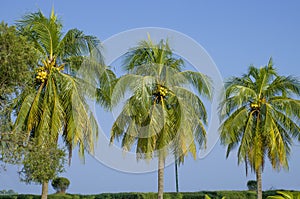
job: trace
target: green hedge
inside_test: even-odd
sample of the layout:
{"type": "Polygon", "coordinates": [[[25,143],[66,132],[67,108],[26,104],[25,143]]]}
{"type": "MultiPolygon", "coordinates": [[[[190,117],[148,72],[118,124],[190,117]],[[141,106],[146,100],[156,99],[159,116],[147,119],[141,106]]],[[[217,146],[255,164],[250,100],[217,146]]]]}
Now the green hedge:
{"type": "MultiPolygon", "coordinates": [[[[228,199],[256,199],[256,193],[253,191],[204,191],[200,192],[193,192],[171,193],[164,193],[164,199],[204,199],[205,194],[209,195],[213,199],[221,199],[224,195],[228,199]]],[[[157,193],[101,193],[103,194],[91,195],[69,194],[52,194],[48,196],[48,199],[157,199],[157,193]]],[[[0,195],[0,199],[40,199],[40,195],[28,195],[23,194],[19,195],[0,195]]],[[[269,191],[263,191],[263,198],[266,199],[267,196],[276,195],[276,190],[269,191]]],[[[290,191],[296,194],[300,193],[299,191],[290,191]]],[[[285,190],[280,190],[283,191],[285,190]]]]}

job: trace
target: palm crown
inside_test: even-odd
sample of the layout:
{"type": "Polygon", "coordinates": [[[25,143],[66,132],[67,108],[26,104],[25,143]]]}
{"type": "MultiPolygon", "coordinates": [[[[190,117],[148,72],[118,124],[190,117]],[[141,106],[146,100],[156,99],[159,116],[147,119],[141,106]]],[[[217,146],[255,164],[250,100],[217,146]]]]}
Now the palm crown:
{"type": "Polygon", "coordinates": [[[122,141],[122,145],[125,150],[130,150],[133,144],[137,141],[136,152],[138,158],[151,158],[154,152],[167,153],[169,148],[183,161],[185,155],[190,151],[195,158],[196,152],[196,146],[194,139],[195,137],[201,147],[205,140],[206,134],[204,126],[207,121],[207,114],[204,106],[198,95],[192,92],[187,86],[192,85],[196,90],[198,94],[210,98],[212,94],[211,87],[211,83],[208,77],[200,73],[191,71],[181,71],[183,64],[183,60],[175,58],[167,42],[162,41],[157,44],[153,44],[149,37],[149,41],[141,41],[137,47],[130,50],[125,59],[124,68],[130,73],[120,78],[114,89],[114,93],[112,97],[112,103],[116,104],[128,91],[132,92],[132,96],[126,101],[122,111],[116,120],[111,131],[111,143],[116,138],[123,136],[122,141]]]}
{"type": "MultiPolygon", "coordinates": [[[[98,134],[98,127],[94,117],[88,106],[86,100],[86,96],[95,97],[97,91],[96,84],[91,83],[99,83],[100,79],[108,74],[111,77],[115,77],[108,68],[104,66],[101,53],[99,47],[100,41],[96,38],[92,36],[86,35],[81,31],[74,29],[69,30],[65,35],[62,31],[62,25],[52,9],[50,17],[46,17],[40,12],[25,15],[18,23],[19,30],[28,37],[33,42],[36,50],[40,57],[40,60],[36,69],[35,81],[30,92],[24,93],[20,100],[19,112],[15,124],[15,130],[19,131],[24,130],[29,136],[36,137],[39,143],[52,140],[56,143],[60,133],[69,150],[70,158],[72,149],[79,144],[79,152],[83,155],[85,147],[93,153],[94,144],[98,134]],[[92,80],[86,80],[88,76],[92,80]]],[[[98,88],[100,94],[103,93],[103,89],[98,88]]],[[[99,101],[103,100],[100,95],[99,101]]]]}
{"type": "Polygon", "coordinates": [[[298,124],[300,117],[300,101],[292,97],[300,96],[300,83],[296,78],[289,76],[279,76],[273,66],[271,58],[267,66],[259,68],[253,66],[249,67],[248,73],[244,75],[240,78],[236,77],[231,78],[226,84],[226,88],[225,99],[221,105],[222,118],[223,122],[221,128],[221,143],[227,145],[227,156],[235,147],[239,145],[238,150],[238,156],[239,162],[245,161],[247,166],[248,165],[256,171],[264,165],[265,156],[267,156],[274,168],[288,167],[287,159],[290,151],[291,144],[294,138],[299,137],[300,128],[298,124]]]}

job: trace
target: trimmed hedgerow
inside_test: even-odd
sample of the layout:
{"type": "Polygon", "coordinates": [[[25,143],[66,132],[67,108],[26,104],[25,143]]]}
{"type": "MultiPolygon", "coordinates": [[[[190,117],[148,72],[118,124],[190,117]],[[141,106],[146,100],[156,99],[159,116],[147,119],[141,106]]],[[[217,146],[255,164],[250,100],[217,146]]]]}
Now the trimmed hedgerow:
{"type": "MultiPolygon", "coordinates": [[[[228,199],[256,199],[256,191],[204,191],[200,192],[192,192],[170,193],[164,193],[164,199],[204,199],[205,193],[213,199],[221,199],[224,195],[228,199]]],[[[103,193],[101,194],[91,195],[69,194],[52,194],[48,196],[48,199],[153,199],[157,198],[157,193],[103,193]]],[[[18,195],[0,195],[0,199],[40,199],[40,195],[23,194],[18,195]]],[[[276,190],[269,191],[263,191],[263,199],[265,199],[269,196],[276,195],[276,190]]],[[[300,191],[290,191],[296,194],[300,194],[300,191]]]]}

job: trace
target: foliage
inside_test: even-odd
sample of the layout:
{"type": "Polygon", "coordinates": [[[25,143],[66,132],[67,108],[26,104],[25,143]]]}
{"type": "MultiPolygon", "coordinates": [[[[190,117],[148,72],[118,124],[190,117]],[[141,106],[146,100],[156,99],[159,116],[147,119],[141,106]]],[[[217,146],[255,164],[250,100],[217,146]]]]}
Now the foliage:
{"type": "Polygon", "coordinates": [[[18,193],[11,189],[9,190],[2,190],[0,191],[0,195],[15,195],[18,193]]]}
{"type": "Polygon", "coordinates": [[[32,85],[33,67],[37,62],[36,51],[32,47],[31,43],[27,42],[27,38],[18,34],[17,29],[13,26],[9,26],[3,22],[0,25],[0,72],[1,70],[0,77],[0,161],[5,163],[14,164],[20,163],[20,159],[22,155],[22,151],[24,150],[24,135],[12,133],[12,113],[17,110],[17,105],[18,97],[21,92],[27,92],[29,85],[32,85]]]}
{"type": "Polygon", "coordinates": [[[300,193],[294,193],[287,191],[277,191],[277,195],[275,196],[268,196],[267,199],[300,199],[300,193]]]}
{"type": "Polygon", "coordinates": [[[9,132],[11,129],[11,114],[13,110],[15,103],[15,99],[27,86],[27,85],[32,83],[31,79],[33,75],[33,66],[37,63],[37,59],[36,52],[32,46],[28,41],[27,43],[26,37],[19,35],[18,34],[14,26],[9,26],[3,22],[0,25],[0,72],[1,70],[0,77],[0,132],[9,132]]]}
{"type": "Polygon", "coordinates": [[[248,190],[251,191],[256,191],[257,189],[257,181],[253,180],[249,180],[247,183],[248,190]]]}
{"type": "Polygon", "coordinates": [[[23,156],[26,151],[28,146],[28,142],[25,140],[27,140],[24,134],[12,133],[1,133],[0,138],[0,148],[1,146],[0,153],[0,162],[4,162],[3,168],[5,169],[6,164],[21,164],[23,156]]]}
{"type": "Polygon", "coordinates": [[[65,192],[68,188],[70,184],[70,181],[66,178],[62,177],[58,177],[58,178],[53,179],[51,184],[53,188],[54,189],[58,192],[56,193],[65,193],[65,192]]]}
{"type": "Polygon", "coordinates": [[[23,162],[22,160],[23,167],[20,172],[20,176],[21,180],[27,183],[31,183],[33,182],[41,184],[50,180],[54,179],[60,173],[64,171],[65,158],[65,154],[64,150],[57,148],[56,144],[49,142],[38,145],[35,144],[30,147],[24,157],[23,162]]]}

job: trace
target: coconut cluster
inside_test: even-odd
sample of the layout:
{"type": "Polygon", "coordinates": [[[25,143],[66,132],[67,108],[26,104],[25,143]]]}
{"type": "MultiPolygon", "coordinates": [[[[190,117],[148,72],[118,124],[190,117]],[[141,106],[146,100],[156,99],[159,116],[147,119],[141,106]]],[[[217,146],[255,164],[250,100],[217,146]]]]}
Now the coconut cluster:
{"type": "Polygon", "coordinates": [[[256,109],[260,106],[256,103],[251,103],[250,105],[251,109],[256,109]]]}
{"type": "Polygon", "coordinates": [[[156,88],[153,93],[154,101],[155,99],[156,103],[158,103],[167,96],[169,92],[167,88],[161,85],[157,85],[156,88]]]}
{"type": "Polygon", "coordinates": [[[36,74],[36,81],[41,82],[45,82],[46,79],[47,81],[48,73],[45,68],[46,67],[39,67],[38,69],[37,67],[36,74]]]}
{"type": "Polygon", "coordinates": [[[42,83],[46,81],[48,78],[50,73],[53,72],[59,72],[63,70],[64,70],[64,64],[58,65],[57,65],[55,57],[51,58],[53,59],[48,60],[44,60],[43,62],[43,66],[38,67],[36,70],[36,80],[38,83],[42,83]]]}
{"type": "Polygon", "coordinates": [[[251,101],[250,106],[252,110],[258,109],[262,106],[261,105],[266,103],[266,99],[264,98],[260,99],[259,99],[257,103],[256,102],[252,102],[251,101]]]}

